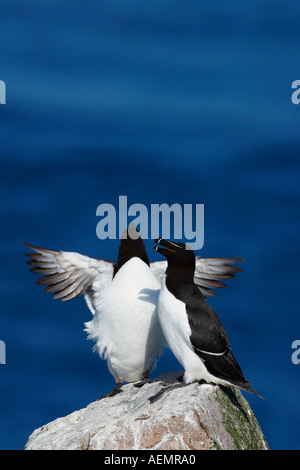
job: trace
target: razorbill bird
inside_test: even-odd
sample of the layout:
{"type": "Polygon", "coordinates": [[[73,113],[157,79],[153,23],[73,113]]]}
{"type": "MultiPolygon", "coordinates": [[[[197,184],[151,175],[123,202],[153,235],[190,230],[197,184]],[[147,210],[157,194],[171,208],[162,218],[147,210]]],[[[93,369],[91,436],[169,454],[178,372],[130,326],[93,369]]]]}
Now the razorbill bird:
{"type": "MultiPolygon", "coordinates": [[[[33,267],[30,271],[44,276],[36,282],[47,286],[45,292],[53,294],[53,298],[65,301],[73,299],[83,294],[87,304],[94,318],[85,324],[88,337],[96,341],[95,348],[101,357],[107,360],[108,367],[117,382],[114,392],[118,392],[123,382],[134,382],[140,379],[147,380],[165,341],[157,318],[157,302],[161,281],[167,266],[166,260],[149,263],[149,259],[142,238],[132,222],[121,238],[117,263],[88,257],[75,252],[57,251],[41,248],[25,243],[34,252],[26,253],[29,258],[26,262],[33,267]]],[[[241,260],[237,258],[222,258],[208,259],[196,258],[194,279],[205,296],[216,295],[211,289],[226,286],[222,281],[234,277],[235,273],[242,270],[231,264],[241,260]]]]}
{"type": "Polygon", "coordinates": [[[152,247],[166,258],[168,263],[167,269],[162,281],[158,304],[158,312],[160,324],[166,340],[173,353],[184,369],[184,384],[203,380],[210,383],[238,387],[258,395],[251,387],[246,379],[231,350],[229,340],[223,326],[216,313],[208,303],[194,281],[195,263],[195,253],[183,243],[172,242],[160,238],[154,241],[158,246],[152,247]]]}
{"type": "Polygon", "coordinates": [[[53,292],[55,298],[67,300],[83,293],[89,307],[94,315],[92,320],[85,324],[85,330],[88,334],[88,338],[95,341],[94,349],[106,360],[109,370],[115,379],[116,385],[112,391],[104,396],[111,396],[119,392],[123,382],[137,382],[141,379],[147,380],[156,363],[156,358],[161,354],[165,341],[159,324],[157,312],[157,303],[160,285],[150,268],[149,259],[142,238],[132,223],[123,234],[120,244],[118,257],[116,265],[107,261],[91,259],[75,253],[55,252],[30,246],[38,254],[28,253],[32,260],[28,263],[36,266],[32,271],[48,274],[37,283],[48,284],[45,292],[53,292]]]}

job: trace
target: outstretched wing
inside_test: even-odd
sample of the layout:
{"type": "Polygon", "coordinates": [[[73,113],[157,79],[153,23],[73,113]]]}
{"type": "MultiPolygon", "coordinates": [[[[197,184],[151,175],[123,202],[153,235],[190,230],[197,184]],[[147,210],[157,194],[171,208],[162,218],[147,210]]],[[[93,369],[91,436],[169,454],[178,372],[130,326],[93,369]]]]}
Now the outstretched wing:
{"type": "Polygon", "coordinates": [[[226,287],[227,284],[221,281],[227,280],[234,277],[237,272],[242,272],[242,270],[234,265],[235,263],[242,262],[244,258],[204,258],[196,257],[196,265],[194,279],[195,284],[199,287],[203,295],[208,296],[216,296],[216,294],[210,289],[215,288],[219,288],[226,287]]]}
{"type": "Polygon", "coordinates": [[[23,242],[29,248],[34,251],[25,253],[30,259],[25,262],[34,267],[29,270],[44,276],[36,282],[37,284],[46,285],[45,293],[53,293],[53,299],[59,298],[63,301],[70,300],[84,294],[88,305],[94,315],[94,309],[92,303],[92,295],[93,291],[99,292],[112,281],[114,269],[114,263],[108,261],[100,260],[88,257],[75,252],[55,251],[34,246],[23,242]]]}
{"type": "MultiPolygon", "coordinates": [[[[241,269],[233,265],[234,264],[243,261],[243,258],[204,258],[196,257],[196,263],[194,279],[195,284],[198,286],[204,296],[217,296],[211,289],[224,287],[227,285],[223,281],[234,277],[236,272],[242,272],[241,269]]],[[[150,263],[150,269],[160,283],[167,267],[167,260],[164,260],[150,263]]]]}

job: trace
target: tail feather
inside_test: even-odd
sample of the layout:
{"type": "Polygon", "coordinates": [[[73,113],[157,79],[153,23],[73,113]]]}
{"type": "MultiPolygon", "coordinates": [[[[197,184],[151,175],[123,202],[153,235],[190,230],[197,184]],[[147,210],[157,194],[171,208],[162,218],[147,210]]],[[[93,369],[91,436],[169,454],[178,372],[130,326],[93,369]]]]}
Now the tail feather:
{"type": "Polygon", "coordinates": [[[229,386],[234,386],[242,389],[246,391],[254,394],[262,398],[250,385],[246,379],[230,348],[228,348],[224,354],[220,355],[215,355],[198,350],[195,351],[205,363],[206,368],[211,375],[228,383],[229,386]]]}
{"type": "Polygon", "coordinates": [[[254,394],[260,398],[265,399],[260,395],[250,386],[249,382],[245,382],[247,383],[234,385],[244,390],[253,394],[254,394]]]}

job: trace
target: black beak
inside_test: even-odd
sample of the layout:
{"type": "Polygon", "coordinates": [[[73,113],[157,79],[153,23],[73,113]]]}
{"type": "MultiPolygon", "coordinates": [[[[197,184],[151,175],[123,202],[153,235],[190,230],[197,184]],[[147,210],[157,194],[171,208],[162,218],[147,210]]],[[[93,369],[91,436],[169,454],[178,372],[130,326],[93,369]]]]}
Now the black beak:
{"type": "Polygon", "coordinates": [[[166,256],[169,252],[178,253],[183,250],[184,250],[185,245],[182,243],[177,243],[166,240],[162,238],[154,239],[154,243],[161,246],[153,246],[153,249],[163,255],[166,256]]]}

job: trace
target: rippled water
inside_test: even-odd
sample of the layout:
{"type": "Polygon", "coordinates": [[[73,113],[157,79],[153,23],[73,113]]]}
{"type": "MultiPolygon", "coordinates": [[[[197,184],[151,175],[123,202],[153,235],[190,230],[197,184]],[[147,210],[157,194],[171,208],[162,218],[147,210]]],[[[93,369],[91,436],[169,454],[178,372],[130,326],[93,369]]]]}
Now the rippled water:
{"type": "MultiPolygon", "coordinates": [[[[6,82],[8,104],[0,107],[2,247],[0,337],[6,343],[7,365],[0,365],[0,448],[23,448],[29,435],[35,428],[84,406],[115,385],[105,365],[92,351],[92,343],[87,341],[82,325],[92,317],[82,298],[64,303],[52,300],[35,282],[38,278],[27,270],[21,240],[49,248],[68,250],[116,261],[118,241],[100,241],[96,236],[96,207],[104,202],[117,205],[119,195],[127,195],[129,205],[138,202],[149,207],[151,203],[203,203],[205,207],[205,244],[200,256],[244,256],[243,271],[211,300],[228,333],[234,353],[252,385],[266,400],[245,394],[272,448],[299,448],[299,365],[293,365],[291,343],[300,336],[298,298],[300,108],[291,103],[291,84],[298,76],[300,8],[297,2],[244,1],[230,1],[217,8],[210,2],[154,2],[89,1],[79,4],[69,1],[29,1],[25,4],[12,0],[0,6],[0,79],[6,82]]],[[[153,375],[180,367],[167,350],[153,375]]],[[[146,240],[151,259],[160,259],[151,249],[151,240],[146,240]]]]}

